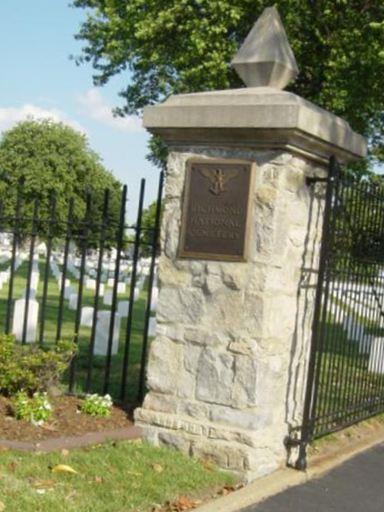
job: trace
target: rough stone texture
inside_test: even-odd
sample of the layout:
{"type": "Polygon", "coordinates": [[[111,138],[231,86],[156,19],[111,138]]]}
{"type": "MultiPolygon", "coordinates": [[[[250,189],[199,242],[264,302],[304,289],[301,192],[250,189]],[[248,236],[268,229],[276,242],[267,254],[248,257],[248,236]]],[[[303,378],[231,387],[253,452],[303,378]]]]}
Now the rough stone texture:
{"type": "Polygon", "coordinates": [[[313,286],[322,224],[323,185],[307,187],[305,177],[311,175],[325,176],[326,170],[312,161],[280,150],[209,149],[205,147],[191,147],[188,151],[172,150],[169,157],[161,240],[163,250],[159,266],[160,289],[157,314],[158,335],[150,348],[148,370],[148,392],[143,406],[135,412],[136,423],[153,443],[168,445],[195,456],[214,459],[220,466],[236,471],[249,480],[270,472],[286,461],[285,439],[291,427],[299,423],[302,406],[305,372],[307,363],[314,292],[313,286]],[[180,230],[181,208],[186,163],[191,157],[207,157],[245,159],[255,163],[255,179],[251,199],[253,207],[248,260],[242,263],[185,260],[177,257],[180,230]]]}

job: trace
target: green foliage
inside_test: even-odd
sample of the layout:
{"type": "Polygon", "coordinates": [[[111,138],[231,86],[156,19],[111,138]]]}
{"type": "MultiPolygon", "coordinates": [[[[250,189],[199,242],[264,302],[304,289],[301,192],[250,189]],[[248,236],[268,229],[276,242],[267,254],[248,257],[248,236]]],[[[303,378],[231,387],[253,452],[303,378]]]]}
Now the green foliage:
{"type": "MultiPolygon", "coordinates": [[[[140,111],[145,105],[159,102],[174,93],[243,87],[240,80],[228,64],[264,8],[272,4],[266,0],[129,0],[73,0],[74,6],[87,9],[87,17],[76,37],[84,42],[83,52],[76,62],[90,62],[95,70],[94,79],[95,85],[104,85],[115,75],[130,69],[131,81],[120,94],[125,103],[116,110],[122,115],[140,111]]],[[[384,160],[383,142],[384,132],[384,88],[381,83],[384,72],[384,5],[383,1],[351,0],[279,0],[276,4],[281,15],[300,68],[300,75],[290,90],[347,119],[354,129],[369,137],[371,142],[371,156],[384,160]]],[[[158,148],[158,143],[153,143],[151,160],[164,162],[164,156],[158,148]]]]}
{"type": "Polygon", "coordinates": [[[150,255],[152,250],[154,230],[156,217],[157,201],[153,201],[143,212],[142,217],[142,231],[140,240],[141,244],[141,251],[142,255],[146,256],[150,255]]]}
{"type": "Polygon", "coordinates": [[[13,408],[16,419],[28,421],[36,425],[41,425],[51,417],[52,413],[52,407],[47,397],[46,393],[35,392],[32,397],[29,397],[27,393],[23,391],[19,391],[15,396],[13,400],[13,408]]]}
{"type": "Polygon", "coordinates": [[[82,413],[98,417],[106,417],[110,415],[112,405],[113,405],[112,399],[109,394],[102,396],[95,394],[87,395],[82,404],[80,409],[82,413]]]}
{"type": "Polygon", "coordinates": [[[75,348],[73,343],[63,342],[59,342],[55,348],[50,348],[44,349],[34,344],[23,345],[15,343],[14,337],[9,335],[0,335],[0,393],[11,396],[22,390],[31,396],[37,391],[44,392],[59,384],[61,377],[66,370],[75,352],[75,348]]]}
{"type": "MultiPolygon", "coordinates": [[[[98,155],[90,149],[86,136],[68,126],[48,120],[26,120],[4,133],[0,141],[0,195],[2,199],[2,210],[5,215],[14,216],[17,192],[20,189],[22,205],[22,217],[32,217],[35,200],[39,202],[39,217],[43,219],[51,218],[51,201],[54,194],[56,200],[55,217],[59,222],[53,226],[54,233],[58,235],[65,229],[70,200],[74,201],[74,207],[71,227],[76,234],[81,228],[81,222],[85,214],[87,193],[92,195],[91,209],[89,217],[96,221],[99,217],[105,188],[110,189],[110,210],[112,219],[118,218],[120,193],[121,185],[103,165],[98,155]]],[[[42,221],[38,226],[38,233],[42,238],[46,235],[50,224],[42,221]]],[[[21,235],[27,234],[31,227],[30,223],[21,225],[21,235]]]]}

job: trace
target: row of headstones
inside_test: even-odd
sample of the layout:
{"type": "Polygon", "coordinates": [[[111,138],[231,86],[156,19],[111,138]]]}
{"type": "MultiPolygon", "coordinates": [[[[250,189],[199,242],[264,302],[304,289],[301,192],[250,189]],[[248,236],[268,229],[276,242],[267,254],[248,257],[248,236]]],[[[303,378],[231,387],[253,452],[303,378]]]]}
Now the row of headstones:
{"type": "MultiPolygon", "coordinates": [[[[36,341],[37,327],[38,323],[39,305],[36,296],[39,280],[38,254],[34,258],[30,284],[28,307],[28,315],[26,327],[25,340],[28,344],[36,341]]],[[[94,353],[98,355],[106,355],[108,345],[111,311],[99,311],[97,315],[95,343],[94,353]]],[[[12,330],[17,340],[21,341],[23,337],[25,310],[26,312],[26,291],[24,290],[23,297],[15,301],[12,330]]],[[[117,354],[121,318],[128,315],[129,301],[119,301],[118,306],[118,310],[115,315],[112,354],[117,354]]],[[[77,305],[77,293],[72,293],[73,289],[68,278],[64,285],[64,297],[70,301],[70,307],[75,308],[75,302],[77,305]]],[[[93,318],[93,308],[83,307],[81,317],[82,321],[82,325],[89,326],[93,318]]],[[[50,263],[52,272],[56,278],[60,290],[62,284],[62,277],[58,265],[53,259],[50,263]]],[[[149,336],[154,336],[156,329],[156,320],[152,316],[149,321],[149,336]]],[[[151,312],[155,312],[157,304],[157,287],[153,287],[151,312]]],[[[4,283],[8,282],[10,275],[10,267],[0,274],[0,282],[4,283]]],[[[138,286],[135,290],[135,299],[137,298],[144,283],[144,275],[138,281],[138,286]]],[[[104,299],[104,303],[111,306],[112,300],[112,293],[110,290],[104,299]]],[[[15,262],[15,269],[17,270],[25,258],[18,255],[15,262]]],[[[69,267],[75,277],[80,275],[74,264],[69,267]]],[[[88,284],[88,288],[92,289],[96,287],[96,280],[91,280],[88,284]]],[[[108,282],[108,285],[113,285],[113,279],[108,282]]],[[[123,292],[122,288],[117,290],[123,292]]]]}
{"type": "Polygon", "coordinates": [[[345,312],[341,305],[331,302],[330,311],[334,318],[336,318],[342,322],[342,327],[349,341],[358,343],[358,349],[360,354],[369,354],[368,371],[373,373],[384,374],[384,338],[380,337],[375,337],[374,335],[366,333],[365,327],[350,315],[345,312]]]}
{"type": "MultiPolygon", "coordinates": [[[[108,345],[110,326],[111,312],[102,310],[97,312],[97,316],[94,351],[94,355],[106,355],[108,350],[108,345]]],[[[39,306],[35,296],[28,301],[28,316],[27,320],[25,341],[30,344],[36,340],[39,306]]],[[[117,354],[119,342],[120,326],[121,318],[128,316],[129,301],[119,301],[118,306],[118,310],[115,314],[113,339],[112,346],[112,355],[117,354]]],[[[23,333],[26,298],[15,301],[13,331],[18,341],[22,341],[23,333]]],[[[73,294],[69,279],[65,281],[64,297],[69,300],[69,307],[76,310],[77,304],[77,294],[73,294]]],[[[81,313],[81,325],[91,327],[93,322],[94,308],[83,306],[81,313]]],[[[59,288],[62,286],[62,275],[56,262],[52,260],[51,269],[57,280],[59,288]]],[[[158,291],[157,288],[153,288],[152,293],[151,311],[156,311],[158,291]]],[[[156,328],[156,322],[155,318],[150,318],[148,336],[154,336],[156,328]]],[[[31,285],[31,290],[36,292],[38,284],[38,273],[36,279],[31,285]]],[[[145,281],[141,281],[140,288],[135,289],[135,294],[137,298],[145,281]]],[[[111,292],[107,297],[107,303],[112,304],[112,297],[111,292]]]]}
{"type": "MultiPolygon", "coordinates": [[[[8,284],[11,274],[11,265],[9,265],[6,269],[0,272],[0,290],[2,289],[4,285],[8,284]]],[[[22,254],[17,254],[15,258],[15,271],[17,271],[22,264],[24,259],[22,254]]],[[[6,254],[8,255],[3,254],[2,256],[1,263],[3,264],[5,263],[10,259],[11,255],[6,254]]]]}

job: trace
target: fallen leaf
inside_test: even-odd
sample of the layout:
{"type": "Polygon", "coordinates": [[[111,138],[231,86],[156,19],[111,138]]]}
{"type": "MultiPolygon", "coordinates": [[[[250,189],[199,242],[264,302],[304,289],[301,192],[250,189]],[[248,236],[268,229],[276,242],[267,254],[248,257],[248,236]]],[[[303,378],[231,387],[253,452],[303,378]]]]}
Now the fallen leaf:
{"type": "Polygon", "coordinates": [[[94,482],[95,481],[97,483],[103,483],[103,481],[104,481],[102,477],[99,476],[95,476],[94,482]]]}
{"type": "Polygon", "coordinates": [[[204,468],[208,471],[213,471],[215,468],[215,463],[210,459],[204,459],[201,461],[204,468]]]}
{"type": "Polygon", "coordinates": [[[67,457],[69,454],[69,450],[65,449],[63,449],[61,450],[61,454],[63,457],[67,457]]]}
{"type": "Polygon", "coordinates": [[[175,501],[168,504],[168,508],[166,510],[170,512],[182,512],[188,510],[194,509],[199,505],[201,504],[201,501],[197,500],[192,500],[184,496],[182,496],[175,501]]]}
{"type": "Polygon", "coordinates": [[[62,464],[60,464],[55,466],[50,470],[54,473],[62,473],[77,474],[77,470],[76,472],[71,466],[62,464]]]}
{"type": "Polygon", "coordinates": [[[5,509],[6,508],[4,503],[1,501],[0,502],[0,512],[3,512],[5,509]]]}
{"type": "Polygon", "coordinates": [[[49,424],[43,424],[39,426],[44,430],[51,432],[57,432],[57,428],[54,427],[56,426],[49,424]]]}
{"type": "Polygon", "coordinates": [[[16,461],[12,461],[8,464],[8,468],[11,472],[15,472],[16,469],[18,464],[16,461]]]}
{"type": "Polygon", "coordinates": [[[158,473],[162,473],[164,469],[161,465],[157,463],[153,463],[152,465],[151,463],[151,466],[154,471],[158,473]]]}
{"type": "Polygon", "coordinates": [[[32,486],[37,489],[48,489],[52,488],[56,485],[56,481],[54,480],[35,480],[37,481],[33,482],[32,486]]]}
{"type": "Polygon", "coordinates": [[[219,495],[228,495],[228,494],[233,492],[239,488],[235,485],[226,485],[219,491],[219,495]]]}

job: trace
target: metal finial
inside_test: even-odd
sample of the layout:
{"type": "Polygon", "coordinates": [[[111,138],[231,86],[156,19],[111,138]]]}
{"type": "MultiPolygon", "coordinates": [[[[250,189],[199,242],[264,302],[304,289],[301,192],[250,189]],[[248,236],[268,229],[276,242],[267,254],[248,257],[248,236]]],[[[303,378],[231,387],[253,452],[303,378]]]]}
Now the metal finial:
{"type": "Polygon", "coordinates": [[[235,56],[231,63],[242,80],[249,87],[255,87],[268,86],[283,89],[287,84],[295,79],[299,71],[294,55],[289,43],[285,30],[278,12],[275,7],[269,7],[264,10],[262,14],[256,22],[238,52],[235,56]]]}

